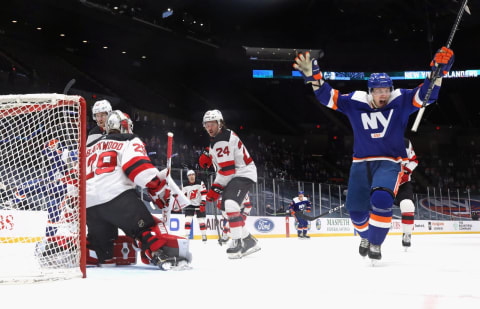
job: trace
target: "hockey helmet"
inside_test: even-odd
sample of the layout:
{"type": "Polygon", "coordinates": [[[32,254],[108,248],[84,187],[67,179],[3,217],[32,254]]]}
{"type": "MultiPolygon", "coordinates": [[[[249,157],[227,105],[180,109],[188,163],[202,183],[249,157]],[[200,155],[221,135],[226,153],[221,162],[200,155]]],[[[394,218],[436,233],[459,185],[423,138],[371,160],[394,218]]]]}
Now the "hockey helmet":
{"type": "Polygon", "coordinates": [[[219,110],[215,109],[216,110],[210,110],[205,113],[203,119],[203,124],[205,127],[205,123],[211,121],[217,121],[217,122],[219,126],[221,125],[221,121],[223,121],[223,117],[221,112],[219,110]]]}
{"type": "Polygon", "coordinates": [[[304,191],[300,191],[299,190],[298,195],[304,195],[304,191]]]}
{"type": "Polygon", "coordinates": [[[390,88],[391,91],[393,91],[393,84],[392,80],[387,73],[372,73],[369,78],[368,82],[368,86],[369,92],[371,92],[373,88],[390,88]]]}
{"type": "Polygon", "coordinates": [[[107,134],[109,134],[111,130],[117,130],[121,133],[124,134],[129,133],[133,133],[133,123],[128,115],[119,110],[113,110],[115,111],[110,112],[107,119],[105,127],[107,134]]]}
{"type": "Polygon", "coordinates": [[[195,175],[195,172],[192,170],[188,170],[187,172],[187,176],[194,175],[195,175]]]}
{"type": "Polygon", "coordinates": [[[96,114],[102,112],[110,113],[112,110],[112,108],[110,102],[107,100],[99,100],[101,101],[96,101],[93,107],[92,108],[92,112],[94,118],[96,114]]]}

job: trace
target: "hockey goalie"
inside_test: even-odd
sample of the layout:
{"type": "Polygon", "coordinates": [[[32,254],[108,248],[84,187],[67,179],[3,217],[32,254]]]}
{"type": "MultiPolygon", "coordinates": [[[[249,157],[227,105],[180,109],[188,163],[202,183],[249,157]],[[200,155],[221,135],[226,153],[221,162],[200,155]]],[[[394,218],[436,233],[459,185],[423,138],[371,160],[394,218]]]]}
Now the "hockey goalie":
{"type": "MultiPolygon", "coordinates": [[[[168,175],[168,169],[160,171],[155,168],[147,154],[143,143],[133,132],[133,124],[128,115],[118,110],[114,110],[108,116],[105,128],[108,133],[88,144],[86,152],[87,160],[87,225],[88,229],[87,244],[89,251],[87,263],[100,265],[109,264],[135,264],[135,256],[128,253],[137,248],[141,251],[141,259],[143,263],[157,267],[163,270],[188,268],[192,258],[189,248],[188,239],[168,234],[165,224],[169,208],[168,203],[171,187],[176,186],[168,175]],[[135,190],[136,185],[147,189],[154,203],[164,212],[163,217],[164,221],[155,218],[137,196],[135,190]],[[126,236],[119,236],[117,232],[120,228],[126,236]]],[[[180,208],[188,206],[188,200],[177,202],[180,208]]],[[[180,199],[183,195],[177,194],[180,199]]]]}

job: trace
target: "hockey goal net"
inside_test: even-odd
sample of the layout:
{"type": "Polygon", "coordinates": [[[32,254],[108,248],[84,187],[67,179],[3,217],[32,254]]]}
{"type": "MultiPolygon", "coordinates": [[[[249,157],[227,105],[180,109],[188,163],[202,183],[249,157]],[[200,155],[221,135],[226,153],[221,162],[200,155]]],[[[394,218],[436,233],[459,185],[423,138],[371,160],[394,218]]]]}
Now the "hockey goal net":
{"type": "Polygon", "coordinates": [[[29,94],[0,96],[0,256],[0,283],[29,282],[85,277],[85,233],[86,223],[85,200],[85,171],[86,103],[82,97],[53,94],[29,94]]]}

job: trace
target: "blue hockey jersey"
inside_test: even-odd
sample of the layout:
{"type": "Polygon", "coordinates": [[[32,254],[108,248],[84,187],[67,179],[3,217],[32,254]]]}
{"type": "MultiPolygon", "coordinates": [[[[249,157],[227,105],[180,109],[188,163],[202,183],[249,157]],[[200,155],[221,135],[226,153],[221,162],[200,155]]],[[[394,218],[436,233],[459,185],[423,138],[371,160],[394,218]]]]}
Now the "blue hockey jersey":
{"type": "MultiPolygon", "coordinates": [[[[343,113],[349,118],[353,131],[354,137],[353,162],[379,160],[389,160],[395,162],[401,162],[408,159],[404,143],[404,135],[410,115],[419,109],[430,85],[430,81],[426,79],[423,84],[413,89],[397,89],[392,92],[387,105],[378,109],[373,109],[369,103],[369,96],[367,92],[363,91],[355,91],[349,94],[341,95],[338,90],[334,89],[326,82],[318,89],[315,92],[317,100],[324,105],[332,109],[343,113]]],[[[428,105],[437,99],[440,86],[435,85],[429,100],[428,105]]]]}
{"type": "Polygon", "coordinates": [[[289,207],[290,211],[298,212],[299,211],[311,211],[311,204],[305,196],[300,202],[300,199],[297,197],[295,197],[291,203],[289,207]]]}

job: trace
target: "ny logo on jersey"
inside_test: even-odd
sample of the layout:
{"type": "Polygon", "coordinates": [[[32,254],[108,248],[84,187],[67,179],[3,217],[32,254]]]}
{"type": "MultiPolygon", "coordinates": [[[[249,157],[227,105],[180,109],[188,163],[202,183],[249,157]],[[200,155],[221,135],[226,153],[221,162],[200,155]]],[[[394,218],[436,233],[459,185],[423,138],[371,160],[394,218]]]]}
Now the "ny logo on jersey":
{"type": "Polygon", "coordinates": [[[390,122],[391,118],[393,114],[394,110],[392,109],[389,113],[387,120],[382,113],[383,112],[363,113],[361,115],[362,122],[365,130],[377,130],[379,127],[379,121],[383,128],[383,132],[371,133],[371,137],[374,138],[383,138],[390,122]]]}

